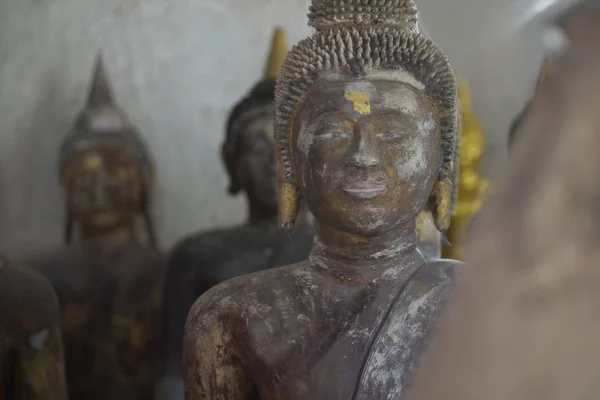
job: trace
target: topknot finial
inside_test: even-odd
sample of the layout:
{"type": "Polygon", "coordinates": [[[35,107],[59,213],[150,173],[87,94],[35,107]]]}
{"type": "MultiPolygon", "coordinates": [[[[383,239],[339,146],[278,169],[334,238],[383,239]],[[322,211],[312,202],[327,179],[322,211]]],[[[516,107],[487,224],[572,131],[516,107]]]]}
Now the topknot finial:
{"type": "Polygon", "coordinates": [[[309,21],[309,25],[319,29],[327,28],[334,25],[341,24],[380,25],[388,25],[395,26],[403,30],[418,31],[418,25],[417,21],[418,13],[414,0],[313,0],[308,13],[309,21]]]}
{"type": "Polygon", "coordinates": [[[90,108],[109,104],[113,104],[113,98],[111,89],[107,78],[101,53],[98,53],[96,58],[93,76],[91,85],[88,96],[87,107],[90,108]]]}
{"type": "Polygon", "coordinates": [[[278,26],[274,31],[273,35],[270,53],[265,70],[264,78],[273,80],[277,79],[279,72],[288,52],[288,48],[286,35],[284,29],[278,26]]]}

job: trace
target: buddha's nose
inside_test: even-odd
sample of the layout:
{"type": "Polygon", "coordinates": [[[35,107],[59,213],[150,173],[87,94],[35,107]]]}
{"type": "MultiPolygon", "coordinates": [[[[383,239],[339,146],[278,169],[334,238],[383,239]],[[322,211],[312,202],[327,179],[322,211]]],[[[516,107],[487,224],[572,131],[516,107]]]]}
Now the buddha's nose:
{"type": "Polygon", "coordinates": [[[107,188],[105,184],[101,181],[96,181],[95,185],[93,186],[92,193],[91,192],[93,201],[96,206],[102,206],[108,204],[108,197],[107,188]]]}
{"type": "Polygon", "coordinates": [[[379,165],[380,160],[376,145],[370,137],[366,134],[360,134],[355,136],[355,141],[352,145],[346,160],[347,165],[352,166],[356,168],[363,169],[379,165]]]}

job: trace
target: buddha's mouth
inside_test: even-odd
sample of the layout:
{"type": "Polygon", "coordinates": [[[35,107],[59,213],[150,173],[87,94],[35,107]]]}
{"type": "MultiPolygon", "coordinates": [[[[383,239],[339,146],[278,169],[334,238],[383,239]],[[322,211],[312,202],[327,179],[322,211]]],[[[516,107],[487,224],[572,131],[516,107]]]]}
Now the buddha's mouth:
{"type": "Polygon", "coordinates": [[[387,180],[379,178],[374,179],[354,180],[346,180],[342,183],[341,188],[343,191],[352,196],[359,199],[370,199],[375,197],[384,192],[388,189],[388,185],[387,180]]]}

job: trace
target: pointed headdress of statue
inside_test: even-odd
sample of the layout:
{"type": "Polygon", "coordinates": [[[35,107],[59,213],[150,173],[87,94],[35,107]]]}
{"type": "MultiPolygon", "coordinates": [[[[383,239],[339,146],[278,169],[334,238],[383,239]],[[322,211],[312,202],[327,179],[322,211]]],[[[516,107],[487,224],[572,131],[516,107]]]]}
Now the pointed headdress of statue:
{"type": "Polygon", "coordinates": [[[457,127],[456,82],[447,58],[433,42],[419,31],[416,4],[411,0],[313,0],[309,14],[309,25],[316,29],[314,34],[295,45],[289,53],[283,65],[277,82],[275,98],[276,128],[280,162],[280,226],[288,231],[294,223],[298,195],[290,150],[290,123],[298,102],[309,89],[318,82],[319,75],[328,70],[343,72],[357,78],[368,77],[374,70],[403,70],[423,86],[426,94],[433,101],[439,116],[442,141],[441,156],[442,163],[432,197],[434,219],[439,230],[445,230],[449,223],[455,197],[457,172],[456,153],[458,142],[457,127]]]}
{"type": "Polygon", "coordinates": [[[265,70],[264,76],[243,99],[238,102],[230,113],[227,123],[226,132],[226,138],[222,148],[222,155],[228,172],[231,178],[231,183],[229,189],[229,193],[236,194],[240,191],[240,186],[235,177],[236,159],[238,155],[238,149],[240,142],[239,138],[244,125],[251,119],[259,117],[265,113],[272,110],[274,100],[275,84],[279,71],[288,52],[288,46],[285,32],[281,27],[277,27],[273,34],[271,47],[265,70]]]}
{"type": "MultiPolygon", "coordinates": [[[[65,179],[71,167],[70,163],[74,154],[100,147],[113,147],[121,151],[128,151],[135,157],[140,170],[143,186],[143,197],[140,212],[143,216],[149,240],[152,244],[156,243],[154,228],[149,210],[151,188],[153,183],[154,175],[153,163],[146,146],[135,128],[129,121],[127,117],[114,101],[112,91],[108,81],[102,57],[98,55],[96,59],[93,76],[86,105],[77,118],[73,127],[65,139],[60,150],[59,162],[60,173],[63,184],[67,183],[65,179]]],[[[73,220],[67,211],[67,220],[65,230],[65,236],[66,242],[70,242],[72,237],[73,220]]]]}

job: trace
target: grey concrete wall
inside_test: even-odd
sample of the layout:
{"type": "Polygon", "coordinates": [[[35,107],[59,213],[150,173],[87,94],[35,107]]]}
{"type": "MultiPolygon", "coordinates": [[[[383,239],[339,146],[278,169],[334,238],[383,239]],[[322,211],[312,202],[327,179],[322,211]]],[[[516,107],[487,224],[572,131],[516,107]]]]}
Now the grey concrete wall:
{"type": "MultiPolygon", "coordinates": [[[[62,197],[57,178],[56,159],[58,147],[84,100],[95,54],[102,49],[117,99],[149,143],[155,158],[158,172],[154,208],[161,244],[167,248],[179,237],[199,229],[236,223],[242,220],[245,212],[242,198],[231,198],[226,195],[227,179],[219,158],[225,118],[230,107],[261,75],[273,26],[282,25],[287,29],[290,42],[295,42],[307,34],[306,17],[309,0],[0,0],[0,250],[11,256],[19,256],[57,245],[61,242],[63,212],[62,197]]],[[[486,127],[490,145],[488,171],[502,160],[505,132],[511,120],[529,95],[542,57],[537,30],[525,29],[504,39],[491,41],[483,33],[510,0],[421,0],[419,4],[426,29],[450,56],[458,74],[470,78],[476,109],[486,127]]]]}

